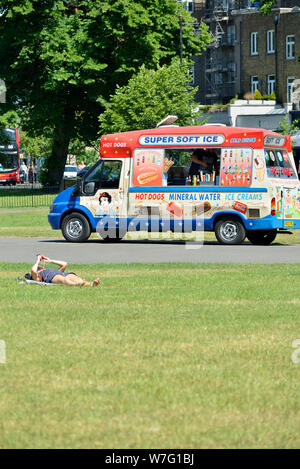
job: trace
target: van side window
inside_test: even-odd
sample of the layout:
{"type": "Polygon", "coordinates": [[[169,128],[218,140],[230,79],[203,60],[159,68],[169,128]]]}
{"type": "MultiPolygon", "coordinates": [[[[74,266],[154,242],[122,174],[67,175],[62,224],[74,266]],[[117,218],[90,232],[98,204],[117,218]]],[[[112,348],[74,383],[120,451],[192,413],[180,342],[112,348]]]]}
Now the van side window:
{"type": "Polygon", "coordinates": [[[267,173],[268,177],[275,178],[275,177],[282,178],[295,178],[297,177],[291,164],[289,160],[288,154],[286,150],[272,149],[266,149],[264,152],[267,169],[267,173]]]}
{"type": "Polygon", "coordinates": [[[122,162],[113,160],[111,161],[101,161],[100,164],[95,167],[85,178],[85,183],[94,182],[96,190],[101,189],[119,189],[119,184],[122,166],[122,162]]]}
{"type": "Polygon", "coordinates": [[[122,162],[120,161],[104,161],[103,164],[101,176],[100,181],[100,188],[103,189],[118,189],[119,187],[120,178],[122,166],[122,162]]]}

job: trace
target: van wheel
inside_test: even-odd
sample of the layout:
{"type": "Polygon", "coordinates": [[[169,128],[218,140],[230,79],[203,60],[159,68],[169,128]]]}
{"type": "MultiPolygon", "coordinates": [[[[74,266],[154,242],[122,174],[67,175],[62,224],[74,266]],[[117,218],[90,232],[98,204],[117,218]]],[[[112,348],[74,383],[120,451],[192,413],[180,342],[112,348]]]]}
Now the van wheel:
{"type": "Polygon", "coordinates": [[[222,244],[232,245],[241,244],[244,240],[246,236],[246,232],[244,227],[242,223],[238,220],[233,218],[229,218],[225,219],[218,220],[215,226],[215,234],[218,241],[222,244]]]}
{"type": "Polygon", "coordinates": [[[277,235],[277,231],[275,230],[258,230],[256,231],[250,231],[247,233],[247,237],[250,242],[255,245],[270,245],[275,239],[277,235]]]}
{"type": "Polygon", "coordinates": [[[89,237],[91,233],[90,225],[86,217],[78,213],[74,212],[64,217],[61,227],[62,233],[64,237],[67,241],[74,242],[82,242],[86,241],[89,237]]]}

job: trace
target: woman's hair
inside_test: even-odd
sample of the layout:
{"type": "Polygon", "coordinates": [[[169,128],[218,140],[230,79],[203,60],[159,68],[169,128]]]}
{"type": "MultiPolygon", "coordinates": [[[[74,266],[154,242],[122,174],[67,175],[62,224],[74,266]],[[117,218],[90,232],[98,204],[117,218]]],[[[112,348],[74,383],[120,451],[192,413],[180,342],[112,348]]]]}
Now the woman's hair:
{"type": "Polygon", "coordinates": [[[31,273],[26,273],[25,275],[25,279],[30,280],[32,280],[32,276],[31,273]]]}

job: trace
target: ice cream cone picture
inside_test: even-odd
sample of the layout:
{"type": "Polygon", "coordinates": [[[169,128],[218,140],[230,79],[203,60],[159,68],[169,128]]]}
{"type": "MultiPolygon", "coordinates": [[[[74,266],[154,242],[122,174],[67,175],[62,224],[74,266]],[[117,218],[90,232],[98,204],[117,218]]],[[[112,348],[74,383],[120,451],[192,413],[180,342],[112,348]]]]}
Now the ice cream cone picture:
{"type": "Polygon", "coordinates": [[[254,159],[254,165],[256,170],[257,180],[260,182],[262,182],[264,178],[265,169],[264,164],[260,157],[256,156],[254,159]]]}
{"type": "Polygon", "coordinates": [[[168,172],[170,168],[174,163],[175,162],[170,159],[166,157],[164,160],[164,165],[163,172],[166,173],[168,172]]]}

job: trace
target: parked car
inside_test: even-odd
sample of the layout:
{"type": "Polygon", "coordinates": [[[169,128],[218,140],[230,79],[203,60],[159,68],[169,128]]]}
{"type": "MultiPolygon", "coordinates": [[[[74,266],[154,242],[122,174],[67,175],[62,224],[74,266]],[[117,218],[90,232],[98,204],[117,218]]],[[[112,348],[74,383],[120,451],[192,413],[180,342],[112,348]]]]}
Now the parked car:
{"type": "Polygon", "coordinates": [[[80,171],[78,167],[71,165],[66,165],[64,171],[64,179],[76,179],[77,177],[78,172],[80,171]]]}

